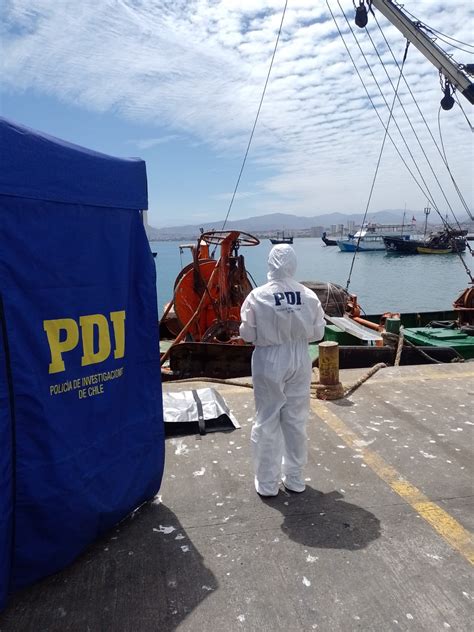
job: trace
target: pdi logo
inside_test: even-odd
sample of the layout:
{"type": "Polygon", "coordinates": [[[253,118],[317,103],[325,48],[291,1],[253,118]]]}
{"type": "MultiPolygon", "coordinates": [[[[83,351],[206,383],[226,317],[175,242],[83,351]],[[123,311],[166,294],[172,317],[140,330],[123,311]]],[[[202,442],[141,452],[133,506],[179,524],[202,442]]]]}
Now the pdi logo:
{"type": "MultiPolygon", "coordinates": [[[[93,314],[79,317],[79,324],[75,319],[67,318],[48,320],[43,321],[43,327],[46,333],[50,350],[51,360],[49,367],[49,374],[65,371],[65,363],[62,355],[76,348],[81,340],[82,348],[81,366],[96,364],[104,361],[110,356],[112,349],[109,320],[104,314],[93,314]],[[95,348],[94,341],[95,336],[97,340],[97,348],[95,348]]],[[[112,325],[115,343],[114,354],[115,359],[123,358],[125,353],[125,324],[126,312],[120,311],[110,312],[109,318],[112,325]]]]}

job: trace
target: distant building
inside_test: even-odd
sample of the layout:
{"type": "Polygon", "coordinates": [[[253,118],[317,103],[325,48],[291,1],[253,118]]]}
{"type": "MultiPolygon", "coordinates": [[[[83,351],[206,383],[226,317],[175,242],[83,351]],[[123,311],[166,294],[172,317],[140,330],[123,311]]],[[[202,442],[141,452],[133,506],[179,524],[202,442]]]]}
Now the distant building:
{"type": "Polygon", "coordinates": [[[324,232],[324,227],[320,226],[315,226],[310,229],[310,233],[311,237],[321,237],[323,232],[324,232]]]}

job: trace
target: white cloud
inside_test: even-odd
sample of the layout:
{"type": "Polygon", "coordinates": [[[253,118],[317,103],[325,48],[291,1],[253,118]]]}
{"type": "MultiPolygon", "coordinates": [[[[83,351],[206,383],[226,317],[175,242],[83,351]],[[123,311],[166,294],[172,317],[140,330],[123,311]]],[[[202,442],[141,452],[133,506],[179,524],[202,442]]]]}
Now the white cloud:
{"type": "MultiPolygon", "coordinates": [[[[235,196],[234,200],[249,198],[255,195],[255,191],[238,191],[235,196]]],[[[221,193],[213,195],[213,199],[222,200],[228,202],[232,199],[233,192],[229,192],[225,193],[221,193]]]]}
{"type": "MultiPolygon", "coordinates": [[[[144,150],[182,135],[205,142],[219,152],[230,152],[234,157],[243,155],[259,102],[283,8],[284,0],[191,0],[93,0],[36,0],[33,8],[30,0],[10,0],[5,11],[3,42],[3,84],[16,91],[31,88],[101,112],[112,110],[131,119],[167,127],[171,135],[135,141],[144,150]]],[[[310,214],[334,210],[357,210],[364,209],[384,131],[366,96],[324,2],[294,0],[289,3],[281,39],[250,156],[258,164],[273,167],[276,174],[258,184],[268,211],[281,209],[310,214]]],[[[451,167],[466,197],[472,203],[472,137],[458,105],[452,112],[441,112],[442,130],[451,167]]],[[[411,206],[423,206],[426,198],[412,183],[398,156],[388,144],[372,207],[402,207],[407,200],[411,206]]],[[[406,0],[404,7],[439,30],[468,43],[472,32],[472,15],[465,0],[450,0],[448,9],[435,0],[406,0]]],[[[404,73],[436,137],[440,92],[437,71],[411,46],[404,73]]],[[[358,68],[384,122],[389,117],[381,96],[344,21],[337,0],[329,0],[358,68]]],[[[416,125],[416,130],[449,193],[449,200],[457,211],[460,207],[438,155],[402,82],[400,95],[416,125]]],[[[356,31],[357,39],[369,58],[388,104],[393,98],[390,84],[364,31],[356,31]]],[[[399,73],[372,17],[369,28],[395,84],[399,73]]],[[[406,44],[398,31],[378,13],[378,19],[399,62],[406,44]]],[[[398,103],[393,111],[417,158],[421,153],[398,103]]],[[[440,207],[447,206],[422,155],[420,164],[440,207]]],[[[390,128],[404,157],[410,159],[393,122],[390,128]]],[[[352,22],[353,14],[352,0],[339,0],[352,22]]],[[[471,61],[460,51],[453,51],[458,61],[471,61]]],[[[472,117],[469,103],[459,96],[464,109],[472,117]]]]}
{"type": "Polygon", "coordinates": [[[175,134],[171,134],[160,137],[155,138],[139,139],[131,141],[130,142],[140,149],[146,150],[159,145],[168,143],[179,138],[179,136],[175,134]]]}

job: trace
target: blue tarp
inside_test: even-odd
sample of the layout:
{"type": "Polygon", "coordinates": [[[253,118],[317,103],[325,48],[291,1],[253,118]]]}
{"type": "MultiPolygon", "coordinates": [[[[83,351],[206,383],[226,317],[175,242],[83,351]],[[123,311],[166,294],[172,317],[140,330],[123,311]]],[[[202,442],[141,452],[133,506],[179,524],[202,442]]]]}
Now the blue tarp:
{"type": "Polygon", "coordinates": [[[143,160],[116,158],[74,145],[19,125],[0,117],[0,151],[0,194],[47,201],[105,207],[116,209],[132,209],[143,210],[148,207],[147,196],[146,165],[143,160]]]}
{"type": "Polygon", "coordinates": [[[159,490],[163,469],[164,452],[155,268],[143,226],[141,210],[147,207],[145,164],[139,160],[122,160],[80,148],[0,119],[0,446],[0,608],[8,593],[59,569],[74,559],[88,544],[159,490]]]}

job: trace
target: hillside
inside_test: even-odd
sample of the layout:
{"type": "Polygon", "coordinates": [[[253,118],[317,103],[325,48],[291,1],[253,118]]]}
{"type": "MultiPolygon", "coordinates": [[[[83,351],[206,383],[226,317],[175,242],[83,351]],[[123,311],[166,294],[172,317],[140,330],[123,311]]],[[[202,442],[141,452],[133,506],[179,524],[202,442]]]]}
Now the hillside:
{"type": "MultiPolygon", "coordinates": [[[[299,216],[287,213],[273,213],[264,215],[235,220],[227,222],[225,228],[229,230],[233,229],[257,234],[281,231],[295,232],[307,230],[317,227],[321,227],[330,233],[331,226],[342,224],[346,225],[352,220],[356,225],[360,224],[363,218],[363,213],[352,214],[336,213],[331,213],[310,217],[299,216]]],[[[213,222],[167,227],[159,229],[151,226],[147,226],[147,232],[150,240],[167,240],[196,238],[202,227],[204,231],[213,230],[221,230],[224,220],[220,219],[213,222]]],[[[415,216],[419,227],[424,224],[424,213],[400,209],[390,209],[367,214],[367,221],[383,224],[401,224],[405,211],[405,223],[410,223],[415,216]]],[[[436,215],[430,216],[431,223],[436,223],[436,215]]]]}
{"type": "MultiPolygon", "coordinates": [[[[230,221],[226,222],[226,230],[240,230],[251,233],[265,233],[284,230],[290,232],[310,229],[318,226],[328,230],[332,225],[345,224],[353,220],[356,224],[361,222],[364,215],[363,213],[350,214],[338,213],[328,213],[311,217],[303,217],[286,213],[269,213],[271,214],[230,221]]],[[[192,238],[199,234],[200,227],[206,230],[220,230],[225,220],[221,219],[213,222],[156,228],[148,225],[148,234],[150,240],[185,238],[192,238]]],[[[368,221],[384,224],[401,223],[404,210],[388,210],[368,214],[368,221]]],[[[405,221],[411,221],[413,214],[420,222],[424,219],[411,211],[406,211],[405,221]]]]}

